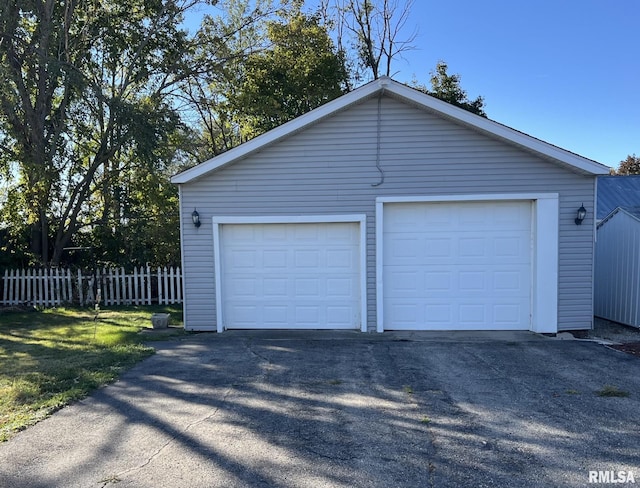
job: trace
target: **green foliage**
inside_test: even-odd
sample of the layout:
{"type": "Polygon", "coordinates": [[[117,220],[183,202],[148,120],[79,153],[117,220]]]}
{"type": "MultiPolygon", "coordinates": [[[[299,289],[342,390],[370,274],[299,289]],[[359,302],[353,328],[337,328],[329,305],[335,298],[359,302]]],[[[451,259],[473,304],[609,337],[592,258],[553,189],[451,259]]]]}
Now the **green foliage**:
{"type": "Polygon", "coordinates": [[[620,162],[615,174],[620,175],[640,175],[640,158],[634,154],[632,155],[628,155],[626,159],[620,162]]]}
{"type": "Polygon", "coordinates": [[[448,65],[443,61],[439,61],[436,66],[435,70],[431,71],[431,89],[413,80],[412,84],[414,88],[426,94],[466,110],[482,117],[488,116],[484,111],[484,100],[481,96],[473,100],[467,99],[467,93],[460,85],[460,75],[457,74],[451,75],[447,73],[448,65]]]}
{"type": "Polygon", "coordinates": [[[439,61],[436,66],[435,70],[431,70],[431,76],[430,81],[431,89],[418,83],[414,79],[413,86],[418,90],[451,104],[483,117],[487,117],[484,111],[484,100],[481,96],[473,100],[469,100],[466,91],[461,88],[460,83],[460,75],[456,74],[449,75],[447,62],[439,61]]]}
{"type": "Polygon", "coordinates": [[[343,57],[336,50],[325,28],[320,25],[317,17],[307,16],[297,11],[281,21],[269,22],[267,26],[267,36],[271,46],[263,51],[250,55],[244,64],[244,76],[238,92],[233,101],[245,138],[250,138],[272,129],[321,105],[343,94],[346,86],[347,74],[343,57]]]}
{"type": "Polygon", "coordinates": [[[221,14],[217,16],[205,15],[195,38],[191,64],[202,68],[194,70],[181,85],[183,96],[187,104],[196,116],[192,124],[197,127],[196,131],[199,136],[189,151],[197,161],[203,161],[230,149],[244,142],[233,100],[243,79],[245,61],[251,55],[265,48],[266,40],[266,22],[274,14],[270,0],[227,0],[218,4],[221,14]]]}
{"type": "MultiPolygon", "coordinates": [[[[412,2],[381,0],[333,2],[339,19],[327,15],[330,1],[323,1],[316,14],[305,13],[302,0],[226,0],[222,1],[188,0],[103,0],[99,2],[6,0],[0,3],[0,245],[0,267],[23,267],[40,263],[65,264],[174,265],[179,262],[178,190],[168,181],[171,175],[295,118],[343,94],[359,81],[357,68],[390,74],[391,60],[410,48],[413,37],[399,38],[412,2]],[[199,30],[189,35],[181,25],[184,12],[201,3],[215,6],[220,15],[204,15],[199,30]],[[351,34],[352,48],[344,49],[344,34],[351,34]],[[84,252],[69,252],[66,247],[90,247],[84,252]]],[[[460,87],[458,75],[448,75],[446,63],[439,63],[431,80],[432,89],[419,89],[484,116],[482,97],[471,102],[460,87]]]]}
{"type": "Polygon", "coordinates": [[[181,61],[191,48],[185,32],[180,29],[183,7],[177,2],[134,0],[125,3],[109,0],[90,6],[67,0],[46,3],[9,0],[0,5],[1,30],[6,34],[0,44],[0,138],[5,149],[4,158],[17,167],[6,176],[9,180],[7,203],[14,211],[1,215],[12,240],[43,262],[59,263],[64,257],[64,248],[73,244],[106,223],[116,225],[131,218],[127,215],[128,196],[144,191],[136,185],[140,180],[126,177],[145,171],[157,171],[165,177],[176,153],[166,150],[176,132],[185,134],[172,99],[172,89],[189,68],[181,61]]]}

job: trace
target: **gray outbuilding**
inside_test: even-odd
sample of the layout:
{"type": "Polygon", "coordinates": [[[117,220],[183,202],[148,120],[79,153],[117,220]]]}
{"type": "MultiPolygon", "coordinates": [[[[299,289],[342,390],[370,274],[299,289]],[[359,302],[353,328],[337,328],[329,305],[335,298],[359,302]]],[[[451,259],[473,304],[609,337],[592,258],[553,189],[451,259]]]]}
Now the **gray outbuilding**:
{"type": "Polygon", "coordinates": [[[269,132],[171,178],[180,190],[181,238],[184,281],[184,321],[188,330],[263,329],[354,329],[363,331],[410,330],[528,330],[547,333],[592,327],[593,314],[594,203],[596,175],[608,174],[609,168],[495,122],[470,113],[387,78],[382,77],[269,132]],[[587,217],[577,226],[576,211],[583,206],[587,217]]]}
{"type": "Polygon", "coordinates": [[[597,178],[597,225],[595,263],[594,298],[594,310],[595,316],[635,327],[640,327],[640,175],[618,176],[602,176],[597,178]]]}
{"type": "MultiPolygon", "coordinates": [[[[622,192],[622,200],[634,206],[618,206],[597,224],[597,238],[595,260],[595,273],[594,310],[595,316],[635,327],[640,327],[640,192],[633,197],[622,192]]],[[[629,181],[629,186],[624,181],[625,177],[614,177],[617,188],[627,188],[639,182],[637,178],[629,181]]],[[[609,195],[605,185],[601,187],[599,180],[598,195],[598,206],[602,198],[606,200],[609,195]]]]}
{"type": "Polygon", "coordinates": [[[616,208],[621,207],[633,211],[640,210],[640,175],[616,175],[614,176],[599,176],[597,179],[597,199],[596,220],[597,224],[613,212],[616,208]]]}

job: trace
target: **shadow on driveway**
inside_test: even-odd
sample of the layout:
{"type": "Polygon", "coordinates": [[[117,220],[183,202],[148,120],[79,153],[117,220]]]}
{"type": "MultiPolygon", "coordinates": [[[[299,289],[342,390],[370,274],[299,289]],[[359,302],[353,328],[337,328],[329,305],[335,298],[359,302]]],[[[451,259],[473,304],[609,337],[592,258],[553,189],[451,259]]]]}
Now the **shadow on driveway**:
{"type": "Polygon", "coordinates": [[[640,359],[589,342],[552,340],[530,335],[459,335],[454,342],[445,335],[377,335],[322,333],[286,334],[227,333],[198,335],[179,342],[155,343],[158,353],[131,370],[118,381],[0,445],[0,486],[15,487],[170,487],[308,487],[587,486],[589,470],[630,471],[640,480],[640,359]],[[630,394],[626,397],[600,397],[595,392],[610,384],[630,394]]]}

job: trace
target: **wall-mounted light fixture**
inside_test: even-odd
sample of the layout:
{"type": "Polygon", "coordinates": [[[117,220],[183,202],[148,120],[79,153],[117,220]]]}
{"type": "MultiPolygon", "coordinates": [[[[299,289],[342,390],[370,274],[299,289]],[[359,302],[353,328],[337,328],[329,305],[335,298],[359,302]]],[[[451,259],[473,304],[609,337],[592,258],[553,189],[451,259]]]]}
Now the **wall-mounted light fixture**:
{"type": "Polygon", "coordinates": [[[195,208],[191,215],[192,217],[192,221],[195,227],[198,228],[202,225],[201,224],[199,214],[195,208]]]}
{"type": "Polygon", "coordinates": [[[577,225],[581,225],[586,216],[587,211],[584,206],[583,203],[580,208],[577,211],[577,215],[575,220],[575,224],[577,225]]]}

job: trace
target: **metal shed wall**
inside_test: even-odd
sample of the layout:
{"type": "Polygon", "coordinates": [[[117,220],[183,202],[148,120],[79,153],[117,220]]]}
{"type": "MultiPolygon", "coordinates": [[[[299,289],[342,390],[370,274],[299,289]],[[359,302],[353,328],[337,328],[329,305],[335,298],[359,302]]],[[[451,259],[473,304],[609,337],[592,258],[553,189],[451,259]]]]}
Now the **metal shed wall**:
{"type": "Polygon", "coordinates": [[[640,327],[640,219],[619,207],[598,226],[595,257],[594,298],[594,312],[596,316],[635,327],[640,327]]]}

